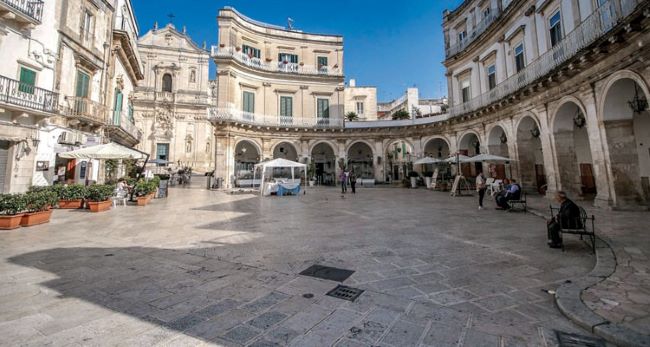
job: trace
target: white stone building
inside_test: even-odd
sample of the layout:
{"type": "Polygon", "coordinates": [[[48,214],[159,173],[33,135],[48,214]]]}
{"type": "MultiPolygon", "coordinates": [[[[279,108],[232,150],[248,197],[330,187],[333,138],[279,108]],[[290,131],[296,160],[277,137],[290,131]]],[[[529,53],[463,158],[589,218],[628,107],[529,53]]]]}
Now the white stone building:
{"type": "Polygon", "coordinates": [[[377,88],[373,86],[357,86],[356,79],[351,79],[345,89],[345,114],[353,112],[357,115],[359,121],[368,121],[377,120],[377,88]]]}

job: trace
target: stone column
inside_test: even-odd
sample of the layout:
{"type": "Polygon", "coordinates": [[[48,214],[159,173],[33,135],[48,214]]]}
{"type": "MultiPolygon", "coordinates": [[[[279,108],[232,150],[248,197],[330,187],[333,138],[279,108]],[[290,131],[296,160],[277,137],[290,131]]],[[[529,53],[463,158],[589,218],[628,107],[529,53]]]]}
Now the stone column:
{"type": "Polygon", "coordinates": [[[234,148],[230,148],[230,137],[226,134],[215,133],[215,178],[223,178],[224,182],[224,187],[230,187],[232,183],[231,179],[234,174],[234,148]],[[230,163],[232,157],[232,167],[230,163]]]}
{"type": "Polygon", "coordinates": [[[373,149],[374,156],[373,160],[374,168],[374,172],[376,181],[381,183],[385,182],[385,166],[386,160],[385,153],[383,153],[383,148],[381,139],[374,139],[374,151],[373,149]],[[381,158],[381,161],[378,159],[381,158]]]}
{"type": "Polygon", "coordinates": [[[545,104],[536,109],[539,120],[540,134],[539,140],[540,139],[542,146],[543,161],[547,184],[547,198],[552,198],[553,193],[559,190],[559,179],[557,166],[554,155],[555,149],[554,136],[552,133],[552,128],[549,123],[548,106],[549,105],[545,104]]]}

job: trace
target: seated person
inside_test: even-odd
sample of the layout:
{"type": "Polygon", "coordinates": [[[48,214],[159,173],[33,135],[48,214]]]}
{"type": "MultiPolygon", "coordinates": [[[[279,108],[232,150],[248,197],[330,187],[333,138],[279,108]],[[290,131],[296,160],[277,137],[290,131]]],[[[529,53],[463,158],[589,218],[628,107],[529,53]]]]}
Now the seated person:
{"type": "Polygon", "coordinates": [[[562,191],[558,191],[555,195],[555,200],[561,205],[558,214],[549,221],[547,226],[548,232],[548,243],[551,248],[562,248],[562,241],[560,234],[561,229],[579,229],[583,228],[583,223],[581,216],[580,208],[572,201],[568,198],[566,193],[562,191]]]}
{"type": "Polygon", "coordinates": [[[126,180],[124,178],[120,178],[118,181],[116,188],[118,191],[129,192],[131,188],[128,184],[126,180]]]}
{"type": "Polygon", "coordinates": [[[519,200],[521,197],[521,187],[516,182],[513,178],[512,183],[507,178],[504,182],[505,189],[498,194],[496,198],[497,209],[506,210],[510,208],[508,201],[513,200],[519,200]]]}

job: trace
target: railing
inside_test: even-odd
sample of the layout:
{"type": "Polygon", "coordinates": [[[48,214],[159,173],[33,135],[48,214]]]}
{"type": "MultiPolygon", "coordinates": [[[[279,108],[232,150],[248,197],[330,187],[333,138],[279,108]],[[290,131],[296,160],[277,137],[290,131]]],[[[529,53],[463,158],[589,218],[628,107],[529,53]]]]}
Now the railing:
{"type": "Polygon", "coordinates": [[[462,51],[471,43],[485,31],[501,14],[498,9],[494,8],[491,12],[480,21],[476,26],[463,40],[459,41],[452,45],[446,48],[446,57],[448,58],[462,51]]]}
{"type": "Polygon", "coordinates": [[[58,106],[58,94],[51,91],[36,87],[30,84],[23,83],[0,75],[0,102],[14,105],[34,110],[49,112],[57,112],[58,106]]]}
{"type": "Polygon", "coordinates": [[[83,118],[101,123],[106,123],[106,107],[99,103],[83,97],[65,96],[65,105],[63,105],[63,112],[66,116],[71,117],[83,118]]]}
{"type": "Polygon", "coordinates": [[[619,21],[630,15],[643,0],[611,0],[602,5],[554,47],[542,55],[519,72],[499,84],[493,89],[465,103],[451,106],[450,111],[453,117],[475,111],[498,101],[529,85],[539,79],[545,76],[577,54],[580,50],[584,49],[611,30],[619,21]]]}
{"type": "Polygon", "coordinates": [[[132,25],[131,18],[123,15],[118,15],[115,21],[115,29],[126,33],[129,39],[132,50],[135,55],[136,60],[140,63],[141,61],[137,41],[138,30],[132,25]]]}
{"type": "Polygon", "coordinates": [[[233,47],[224,47],[212,46],[212,56],[216,58],[230,58],[234,59],[240,63],[253,68],[266,71],[275,72],[312,75],[339,76],[343,76],[341,69],[337,67],[322,66],[316,67],[317,66],[304,65],[280,61],[275,63],[268,63],[259,58],[249,56],[233,47]]]}
{"type": "Polygon", "coordinates": [[[326,118],[312,117],[307,118],[283,116],[267,115],[242,111],[234,107],[223,106],[208,108],[208,116],[210,121],[222,121],[235,122],[245,124],[265,126],[289,127],[294,128],[341,128],[345,125],[343,119],[330,117],[326,118]]]}
{"type": "Polygon", "coordinates": [[[345,128],[350,129],[382,128],[389,127],[400,127],[418,125],[423,125],[446,121],[451,118],[449,114],[441,114],[433,116],[420,118],[401,120],[385,120],[367,121],[363,121],[345,122],[345,128]]]}
{"type": "Polygon", "coordinates": [[[43,1],[39,0],[0,0],[0,2],[5,4],[12,8],[13,8],[39,22],[40,23],[42,19],[43,11],[43,1]]]}
{"type": "Polygon", "coordinates": [[[137,140],[141,140],[142,134],[141,130],[137,128],[133,122],[129,117],[125,116],[126,112],[119,110],[112,110],[109,124],[118,128],[120,128],[137,140]]]}

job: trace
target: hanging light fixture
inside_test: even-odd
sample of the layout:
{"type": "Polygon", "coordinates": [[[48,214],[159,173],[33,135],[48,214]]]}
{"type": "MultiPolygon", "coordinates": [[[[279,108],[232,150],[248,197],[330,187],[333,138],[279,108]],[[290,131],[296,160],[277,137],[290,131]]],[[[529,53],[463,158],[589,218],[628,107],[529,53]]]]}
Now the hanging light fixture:
{"type": "Polygon", "coordinates": [[[535,138],[539,138],[540,134],[541,134],[540,130],[536,125],[535,128],[531,129],[530,132],[534,139],[535,138]]]}
{"type": "Polygon", "coordinates": [[[575,126],[579,128],[583,128],[585,126],[586,122],[586,120],[583,114],[580,109],[578,109],[573,119],[575,126]]]}
{"type": "Polygon", "coordinates": [[[506,144],[508,141],[507,137],[505,133],[502,133],[500,137],[500,140],[502,144],[506,144]]]}
{"type": "Polygon", "coordinates": [[[648,102],[647,100],[640,97],[639,96],[637,84],[638,83],[634,82],[634,86],[635,92],[634,98],[632,100],[628,101],[628,103],[630,107],[633,111],[635,113],[640,113],[646,110],[648,106],[648,102]]]}

